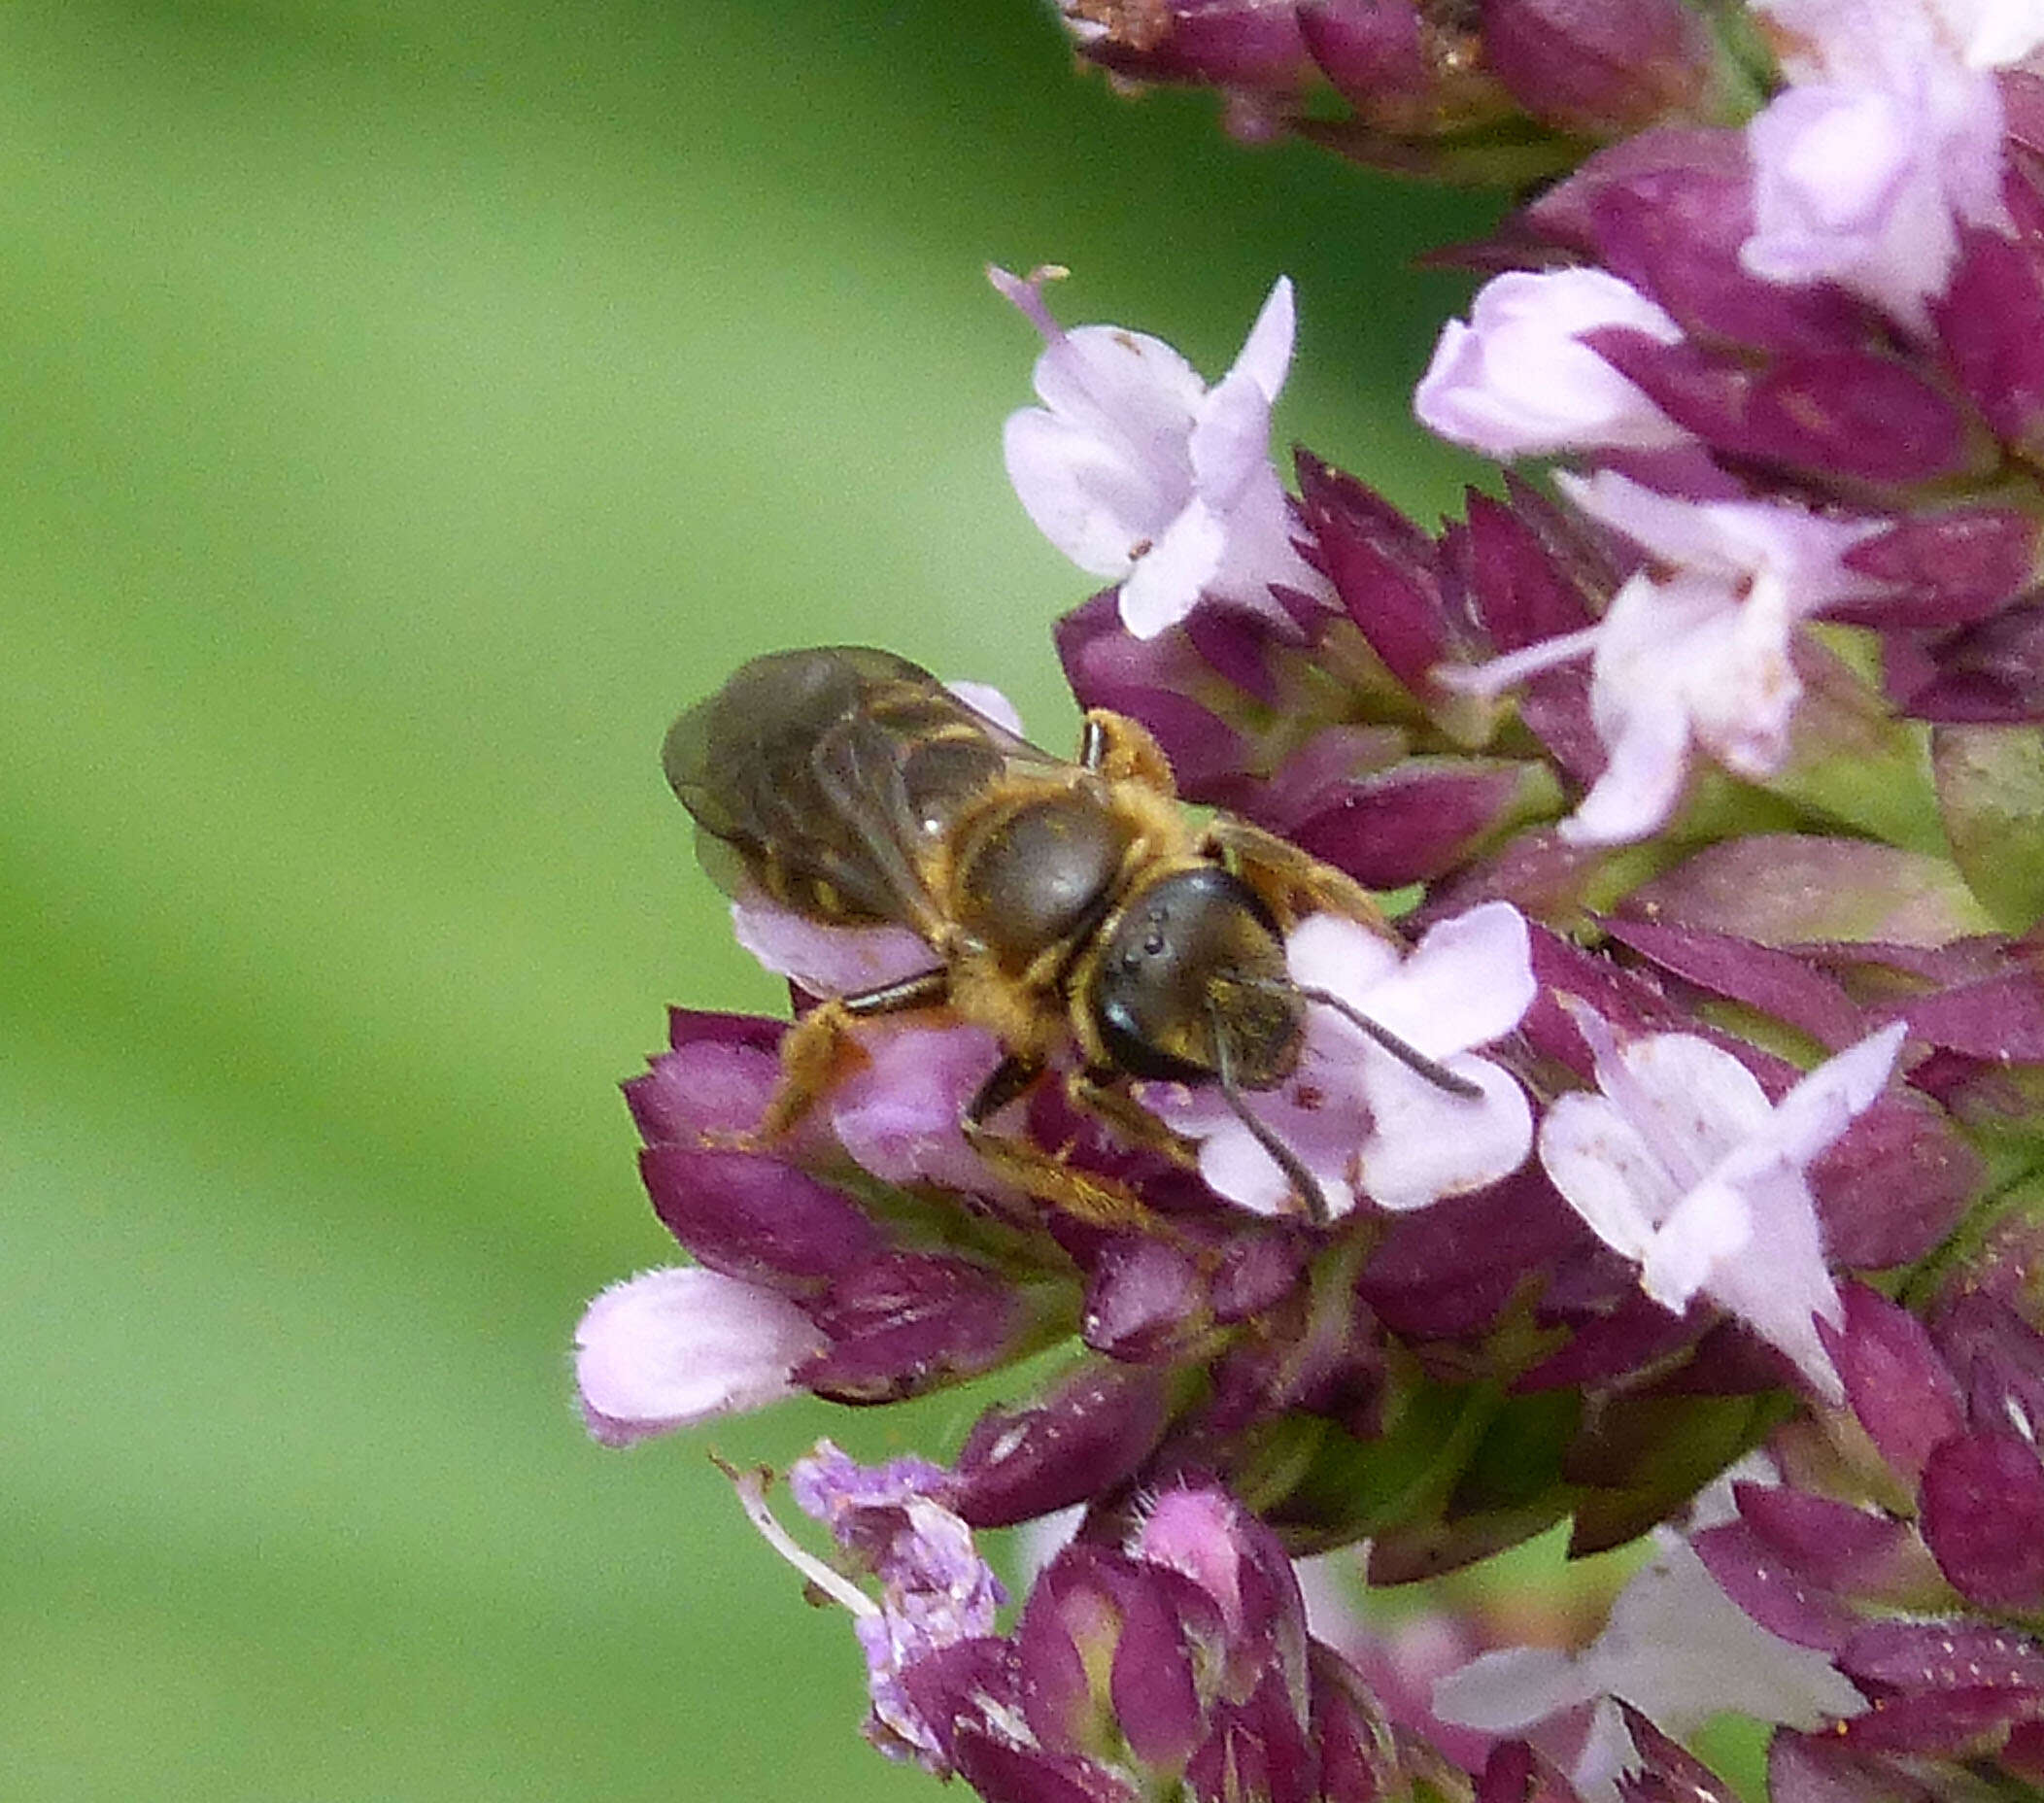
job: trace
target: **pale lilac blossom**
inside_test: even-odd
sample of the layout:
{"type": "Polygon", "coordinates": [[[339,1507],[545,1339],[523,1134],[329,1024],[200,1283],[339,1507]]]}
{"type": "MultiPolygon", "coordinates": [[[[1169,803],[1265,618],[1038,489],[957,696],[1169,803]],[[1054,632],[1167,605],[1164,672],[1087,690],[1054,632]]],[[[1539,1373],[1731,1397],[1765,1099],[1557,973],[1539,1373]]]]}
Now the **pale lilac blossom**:
{"type": "Polygon", "coordinates": [[[2032,55],[2044,43],[2044,0],[1926,0],[1927,7],[1943,38],[1967,67],[1977,69],[2009,68],[2032,55]]]}
{"type": "MultiPolygon", "coordinates": [[[[1287,939],[1287,965],[1294,982],[1329,992],[1482,1090],[1480,1098],[1457,1097],[1416,1073],[1326,1005],[1309,1007],[1305,1046],[1297,1072],[1278,1088],[1244,1094],[1245,1106],[1297,1156],[1337,1216],[1366,1201],[1401,1212],[1496,1181],[1520,1166],[1531,1147],[1531,1112],[1524,1093],[1509,1072],[1470,1051],[1512,1031],[1535,997],[1526,922],[1511,904],[1493,902],[1433,927],[1406,959],[1380,935],[1352,921],[1323,913],[1304,921],[1287,939]]],[[[1175,1131],[1199,1141],[1200,1174],[1218,1194],[1256,1212],[1277,1213],[1295,1206],[1285,1174],[1212,1086],[1148,1086],[1143,1101],[1175,1131]]]]}
{"type": "Polygon", "coordinates": [[[857,994],[929,970],[937,960],[926,942],[908,928],[896,926],[847,927],[820,923],[753,892],[731,903],[731,917],[735,940],[769,972],[787,977],[809,995],[828,997],[857,994]]]}
{"type": "Polygon", "coordinates": [[[802,1576],[811,1590],[846,1608],[867,1662],[870,1713],[865,1731],[880,1752],[949,1775],[937,1732],[921,1717],[901,1679],[912,1663],[960,1642],[993,1633],[1005,1591],[977,1551],[971,1527],[939,1500],[948,1477],[939,1467],[913,1456],[868,1469],[859,1466],[826,1440],[789,1472],[790,1488],[803,1512],[829,1527],[846,1558],[878,1582],[877,1598],[838,1568],[806,1551],[777,1520],[766,1502],[764,1473],[733,1473],[741,1505],[761,1536],[802,1576]]]}
{"type": "Polygon", "coordinates": [[[1820,1394],[1835,1404],[1842,1396],[1839,1378],[1814,1323],[1839,1324],[1842,1307],[1829,1272],[1806,1171],[1882,1093],[1906,1032],[1899,1022],[1883,1029],[1814,1070],[1774,1105],[1740,1060],[1695,1036],[1663,1033],[1618,1045],[1601,1017],[1576,1003],[1569,1007],[1594,1056],[1599,1091],[1566,1093],[1550,1106],[1540,1129],[1540,1159],[1558,1190],[1602,1241],[1641,1266],[1641,1286],[1653,1301],[1678,1313],[1702,1294],[1788,1356],[1820,1394]]]}
{"type": "Polygon", "coordinates": [[[576,1380],[583,1412],[593,1437],[617,1446],[717,1417],[761,1408],[798,1392],[792,1375],[801,1364],[827,1350],[827,1341],[796,1305],[777,1292],[698,1267],[659,1269],[612,1285],[593,1300],[576,1331],[576,1380]]]}
{"type": "Polygon", "coordinates": [[[1749,124],[1747,136],[1754,171],[1754,223],[1741,257],[1750,273],[1782,284],[1832,280],[1872,302],[1920,338],[1930,332],[1928,299],[1943,292],[1958,255],[1960,224],[2009,226],[2001,196],[2004,123],[1999,91],[1982,56],[2029,48],[2043,29],[2027,0],[2001,9],[1931,8],[1913,0],[1777,0],[1762,9],[1788,36],[1784,64],[1793,83],[1749,124]]]}
{"type": "Polygon", "coordinates": [[[1838,82],[1868,85],[1879,84],[1903,57],[1931,51],[1974,71],[2011,67],[2044,45],[2044,0],[1753,0],[1753,10],[1766,19],[1784,72],[1792,83],[1838,82]]]}
{"type": "Polygon", "coordinates": [[[1854,546],[1884,528],[1881,521],[1826,518],[1789,504],[1766,501],[1699,502],[1661,494],[1611,470],[1584,479],[1564,473],[1556,480],[1580,510],[1638,542],[1665,573],[1638,572],[1622,586],[1598,625],[1534,645],[1478,667],[1436,672],[1445,686],[1489,695],[1560,663],[1592,655],[1591,716],[1610,762],[1577,810],[1559,829],[1564,839],[1586,844],[1622,843],[1648,835],[1666,822],[1681,796],[1692,741],[1739,776],[1761,781],[1779,770],[1788,755],[1790,724],[1801,691],[1790,653],[1799,622],[1839,600],[1877,594],[1882,586],[1847,569],[1843,559],[1854,546]]]}
{"type": "Polygon", "coordinates": [[[1047,346],[1037,361],[1033,382],[1044,405],[1011,414],[1003,434],[1007,472],[1027,513],[1050,541],[1088,573],[1119,582],[1122,624],[1138,638],[1151,638],[1181,620],[1204,598],[1232,603],[1281,622],[1287,615],[1269,591],[1276,584],[1332,605],[1332,590],[1294,546],[1292,508],[1269,453],[1271,411],[1289,366],[1294,334],[1293,292],[1288,278],[1276,282],[1230,373],[1209,390],[1180,353],[1154,337],[1105,324],[1064,329],[1051,316],[1041,294],[1047,269],[1024,279],[991,268],[990,279],[1042,332],[1047,346]]]}
{"type": "Polygon", "coordinates": [[[1513,271],[1494,278],[1477,295],[1469,322],[1449,320],[1414,395],[1414,411],[1421,424],[1442,437],[1501,459],[1617,447],[1658,449],[1689,442],[1689,434],[1583,340],[1584,334],[1611,326],[1632,327],[1669,345],[1682,340],[1682,328],[1659,306],[1620,278],[1597,268],[1572,267],[1540,272],[1513,271]]]}
{"type": "MultiPolygon", "coordinates": [[[[1862,1712],[1865,1702],[1825,1652],[1792,1645],[1762,1628],[1726,1596],[1683,1533],[1664,1527],[1653,1530],[1654,1554],[1617,1597],[1596,1639],[1576,1652],[1527,1647],[1486,1651],[1435,1683],[1432,1707],[1441,1719],[1492,1734],[1524,1736],[1557,1753],[1541,1727],[1587,1705],[1594,1705],[1586,1735],[1571,1756],[1571,1779],[1586,1803],[1618,1803],[1621,1773],[1638,1762],[1632,1742],[1610,1697],[1621,1696],[1676,1739],[1686,1738],[1721,1713],[1805,1729],[1862,1712]]],[[[1691,1533],[1733,1517],[1731,1481],[1772,1480],[1772,1467],[1756,1457],[1725,1474],[1697,1500],[1687,1527],[1691,1533]]]]}

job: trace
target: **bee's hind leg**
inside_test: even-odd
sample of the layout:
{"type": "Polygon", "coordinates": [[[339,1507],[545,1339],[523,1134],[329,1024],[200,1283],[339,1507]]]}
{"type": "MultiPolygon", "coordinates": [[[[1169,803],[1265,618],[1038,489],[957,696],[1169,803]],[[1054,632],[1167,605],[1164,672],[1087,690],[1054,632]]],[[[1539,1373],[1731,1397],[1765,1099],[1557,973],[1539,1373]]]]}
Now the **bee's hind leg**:
{"type": "Polygon", "coordinates": [[[823,1001],[794,1023],[780,1044],[781,1078],[758,1129],[756,1139],[767,1143],[793,1130],[832,1086],[850,1061],[862,1055],[851,1030],[856,1021],[934,1005],[945,1001],[949,988],[948,970],[940,967],[866,991],[823,1001]]]}

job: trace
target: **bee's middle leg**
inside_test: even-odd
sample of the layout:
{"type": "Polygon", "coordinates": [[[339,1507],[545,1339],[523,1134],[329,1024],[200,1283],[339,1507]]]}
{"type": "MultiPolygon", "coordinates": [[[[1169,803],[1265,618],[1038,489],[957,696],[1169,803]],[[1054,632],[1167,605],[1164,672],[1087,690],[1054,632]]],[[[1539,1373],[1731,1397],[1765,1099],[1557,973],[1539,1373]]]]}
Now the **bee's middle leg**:
{"type": "Polygon", "coordinates": [[[1293,921],[1315,911],[1330,911],[1346,916],[1388,936],[1390,931],[1377,900],[1356,881],[1282,838],[1235,816],[1218,815],[1207,826],[1202,847],[1240,875],[1281,914],[1293,921]]]}

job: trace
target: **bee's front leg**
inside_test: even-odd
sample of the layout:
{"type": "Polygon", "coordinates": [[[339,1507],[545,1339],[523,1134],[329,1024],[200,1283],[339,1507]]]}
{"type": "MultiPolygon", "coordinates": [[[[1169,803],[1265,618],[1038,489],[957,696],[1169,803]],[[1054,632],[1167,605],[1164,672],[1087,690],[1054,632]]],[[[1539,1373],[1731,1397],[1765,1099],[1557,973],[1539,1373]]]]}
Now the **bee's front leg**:
{"type": "Polygon", "coordinates": [[[1083,1071],[1072,1071],[1065,1078],[1066,1093],[1073,1106],[1105,1123],[1132,1144],[1160,1152],[1187,1170],[1198,1167],[1198,1143],[1175,1132],[1130,1094],[1124,1081],[1110,1074],[1105,1077],[1083,1071]]]}
{"type": "Polygon", "coordinates": [[[1077,761],[1081,766],[1111,781],[1133,781],[1167,799],[1175,797],[1175,784],[1168,759],[1148,730],[1133,719],[1104,708],[1088,709],[1083,722],[1077,761]]]}
{"type": "Polygon", "coordinates": [[[1132,1189],[1112,1178],[1073,1169],[1060,1155],[1024,1139],[1001,1132],[989,1124],[994,1115],[1028,1092],[1043,1075],[1043,1065],[1011,1054],[1004,1058],[961,1114],[960,1127],[970,1146],[991,1169],[1036,1200],[1088,1225],[1107,1229],[1158,1229],[1157,1217],[1132,1189]]]}

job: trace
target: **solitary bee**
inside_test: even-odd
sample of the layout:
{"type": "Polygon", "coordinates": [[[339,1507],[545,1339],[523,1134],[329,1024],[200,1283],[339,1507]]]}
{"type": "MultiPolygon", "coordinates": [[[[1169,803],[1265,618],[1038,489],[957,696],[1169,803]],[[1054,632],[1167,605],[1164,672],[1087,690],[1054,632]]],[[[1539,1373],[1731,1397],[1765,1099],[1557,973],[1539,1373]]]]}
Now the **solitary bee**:
{"type": "Polygon", "coordinates": [[[706,867],[821,924],[907,927],[931,948],[930,969],[870,990],[825,1001],[796,1025],[783,1048],[784,1078],[761,1131],[766,1139],[791,1128],[827,1087],[854,1024],[884,1013],[940,1007],[996,1035],[1005,1055],[965,1109],[961,1127],[978,1153],[1032,1193],[1082,1218],[1111,1226],[1141,1215],[1133,1195],[989,1124],[1061,1062],[1074,1102],[1136,1137],[1170,1143],[1170,1133],[1128,1094],[1131,1079],[1209,1080],[1285,1174],[1310,1218],[1326,1220],[1325,1198],[1294,1153],[1243,1105],[1242,1091],[1275,1089],[1299,1064],[1308,1004],[1332,1006],[1429,1081],[1458,1096],[1481,1093],[1328,992],[1296,984],[1287,974],[1283,934],[1308,913],[1331,908],[1389,932],[1364,890],[1288,843],[1225,813],[1197,826],[1177,802],[1169,764],[1146,729],[1108,710],[1086,714],[1075,763],[1049,756],[969,706],[920,666],[880,650],[833,646],[757,657],[673,724],[663,747],[665,777],[698,825],[706,867]]]}

